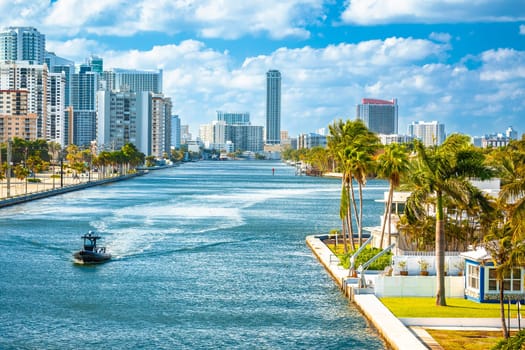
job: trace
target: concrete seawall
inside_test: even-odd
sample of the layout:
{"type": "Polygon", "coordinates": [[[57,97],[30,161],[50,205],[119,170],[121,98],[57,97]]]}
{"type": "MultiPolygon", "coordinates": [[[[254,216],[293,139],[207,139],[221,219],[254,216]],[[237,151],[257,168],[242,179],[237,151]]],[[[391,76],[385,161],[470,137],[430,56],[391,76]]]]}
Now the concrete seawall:
{"type": "Polygon", "coordinates": [[[323,236],[307,236],[306,243],[318,260],[327,271],[347,297],[354,303],[363,314],[376,328],[386,342],[394,349],[404,350],[408,349],[412,350],[429,349],[420,339],[386,308],[374,294],[369,294],[369,290],[361,293],[362,289],[357,288],[357,278],[348,278],[348,270],[339,265],[339,260],[322,241],[323,236]]]}
{"type": "Polygon", "coordinates": [[[62,187],[44,191],[38,192],[29,193],[27,194],[0,200],[0,208],[6,207],[31,201],[44,198],[84,189],[109,183],[126,180],[134,177],[144,175],[146,172],[141,171],[133,174],[119,176],[108,178],[101,180],[91,181],[62,187]]]}

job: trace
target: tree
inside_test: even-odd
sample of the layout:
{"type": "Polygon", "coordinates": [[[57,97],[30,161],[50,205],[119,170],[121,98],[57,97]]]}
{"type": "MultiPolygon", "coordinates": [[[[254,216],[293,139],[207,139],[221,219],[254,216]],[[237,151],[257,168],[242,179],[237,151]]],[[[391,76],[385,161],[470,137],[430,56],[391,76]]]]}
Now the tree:
{"type": "Polygon", "coordinates": [[[485,238],[485,247],[490,253],[495,266],[499,290],[500,310],[503,336],[508,339],[509,333],[505,321],[504,297],[505,285],[505,276],[509,275],[513,269],[525,263],[525,252],[524,239],[525,229],[524,225],[525,217],[525,138],[519,141],[513,141],[505,148],[493,150],[489,156],[489,164],[495,168],[501,181],[501,188],[495,205],[496,209],[496,215],[491,221],[489,234],[485,238]]]}
{"type": "Polygon", "coordinates": [[[445,223],[444,200],[446,196],[458,201],[467,202],[474,187],[469,183],[470,178],[488,179],[493,175],[493,171],[484,164],[484,157],[482,153],[471,145],[468,136],[453,134],[447,138],[441,146],[427,148],[419,141],[415,140],[415,148],[417,155],[411,176],[411,183],[413,190],[408,200],[405,212],[409,221],[423,220],[429,210],[423,203],[432,202],[434,209],[436,226],[435,231],[435,243],[437,284],[436,305],[446,306],[444,276],[445,232],[445,223]]]}
{"type": "Polygon", "coordinates": [[[26,180],[25,185],[25,192],[27,195],[27,178],[29,174],[29,170],[27,168],[20,164],[17,164],[14,169],[13,171],[16,178],[22,181],[25,179],[26,180]]]}
{"type": "Polygon", "coordinates": [[[354,215],[358,232],[358,237],[360,244],[362,241],[362,207],[363,201],[362,188],[366,183],[366,179],[372,168],[372,158],[376,151],[379,143],[377,136],[368,130],[361,120],[352,121],[348,120],[344,123],[340,120],[329,126],[330,134],[328,142],[328,149],[330,156],[334,159],[337,164],[338,169],[342,172],[342,185],[340,210],[340,214],[343,224],[343,242],[346,251],[346,232],[354,249],[353,234],[352,207],[354,211],[354,215]],[[359,188],[359,196],[360,208],[358,212],[353,182],[355,178],[359,188]]]}
{"type": "Polygon", "coordinates": [[[379,176],[389,180],[389,191],[384,215],[380,241],[380,248],[382,248],[385,230],[385,227],[388,223],[388,244],[391,245],[391,209],[394,190],[400,185],[402,176],[406,174],[409,168],[408,164],[408,154],[404,145],[401,145],[397,143],[393,143],[386,146],[383,153],[377,158],[377,171],[379,176]]]}
{"type": "Polygon", "coordinates": [[[367,178],[374,168],[375,164],[373,158],[379,146],[379,139],[374,133],[370,132],[362,122],[359,120],[353,122],[349,128],[350,136],[352,140],[345,150],[345,159],[350,170],[351,176],[358,183],[359,212],[357,209],[356,200],[352,183],[352,179],[350,179],[351,197],[354,210],[358,235],[359,246],[363,243],[362,235],[363,193],[363,188],[366,184],[367,178]]]}

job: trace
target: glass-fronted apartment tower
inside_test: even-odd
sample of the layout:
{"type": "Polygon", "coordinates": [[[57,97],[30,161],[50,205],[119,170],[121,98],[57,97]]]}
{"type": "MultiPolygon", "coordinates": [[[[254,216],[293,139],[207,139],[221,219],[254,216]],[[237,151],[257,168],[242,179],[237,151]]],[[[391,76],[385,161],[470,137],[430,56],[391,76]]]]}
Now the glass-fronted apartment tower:
{"type": "Polygon", "coordinates": [[[281,73],[277,70],[269,70],[267,73],[266,118],[266,144],[280,144],[281,110],[281,73]]]}

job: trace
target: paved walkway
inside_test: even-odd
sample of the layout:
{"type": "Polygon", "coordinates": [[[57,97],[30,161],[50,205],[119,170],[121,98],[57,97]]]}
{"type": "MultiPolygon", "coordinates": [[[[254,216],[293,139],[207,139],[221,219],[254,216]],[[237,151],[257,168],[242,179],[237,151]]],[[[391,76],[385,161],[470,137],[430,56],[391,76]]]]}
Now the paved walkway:
{"type": "MultiPolygon", "coordinates": [[[[18,204],[65,193],[79,190],[112,182],[120,181],[145,174],[143,171],[131,174],[111,177],[100,180],[71,183],[71,182],[64,183],[64,187],[57,187],[45,190],[42,190],[42,185],[40,189],[34,184],[31,186],[27,185],[27,193],[21,195],[9,197],[0,197],[0,208],[18,204]]],[[[14,186],[23,186],[25,189],[25,184],[17,184],[14,186]]]]}
{"type": "MultiPolygon", "coordinates": [[[[409,327],[423,327],[429,329],[465,330],[477,330],[490,331],[494,330],[497,331],[501,330],[501,320],[498,318],[400,318],[400,321],[405,325],[409,327]]],[[[525,328],[525,320],[518,321],[516,318],[511,318],[511,328],[516,330],[525,328]]]]}

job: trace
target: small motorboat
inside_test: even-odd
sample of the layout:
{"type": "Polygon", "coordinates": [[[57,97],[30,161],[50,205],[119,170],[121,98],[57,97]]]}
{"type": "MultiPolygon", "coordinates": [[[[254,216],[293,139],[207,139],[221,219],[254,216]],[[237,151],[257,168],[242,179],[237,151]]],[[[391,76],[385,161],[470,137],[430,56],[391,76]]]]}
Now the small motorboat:
{"type": "Polygon", "coordinates": [[[76,263],[83,264],[96,264],[105,262],[111,259],[111,254],[106,252],[106,247],[97,247],[97,240],[102,237],[96,235],[90,230],[87,235],[82,236],[83,240],[83,249],[73,254],[76,263]]]}

